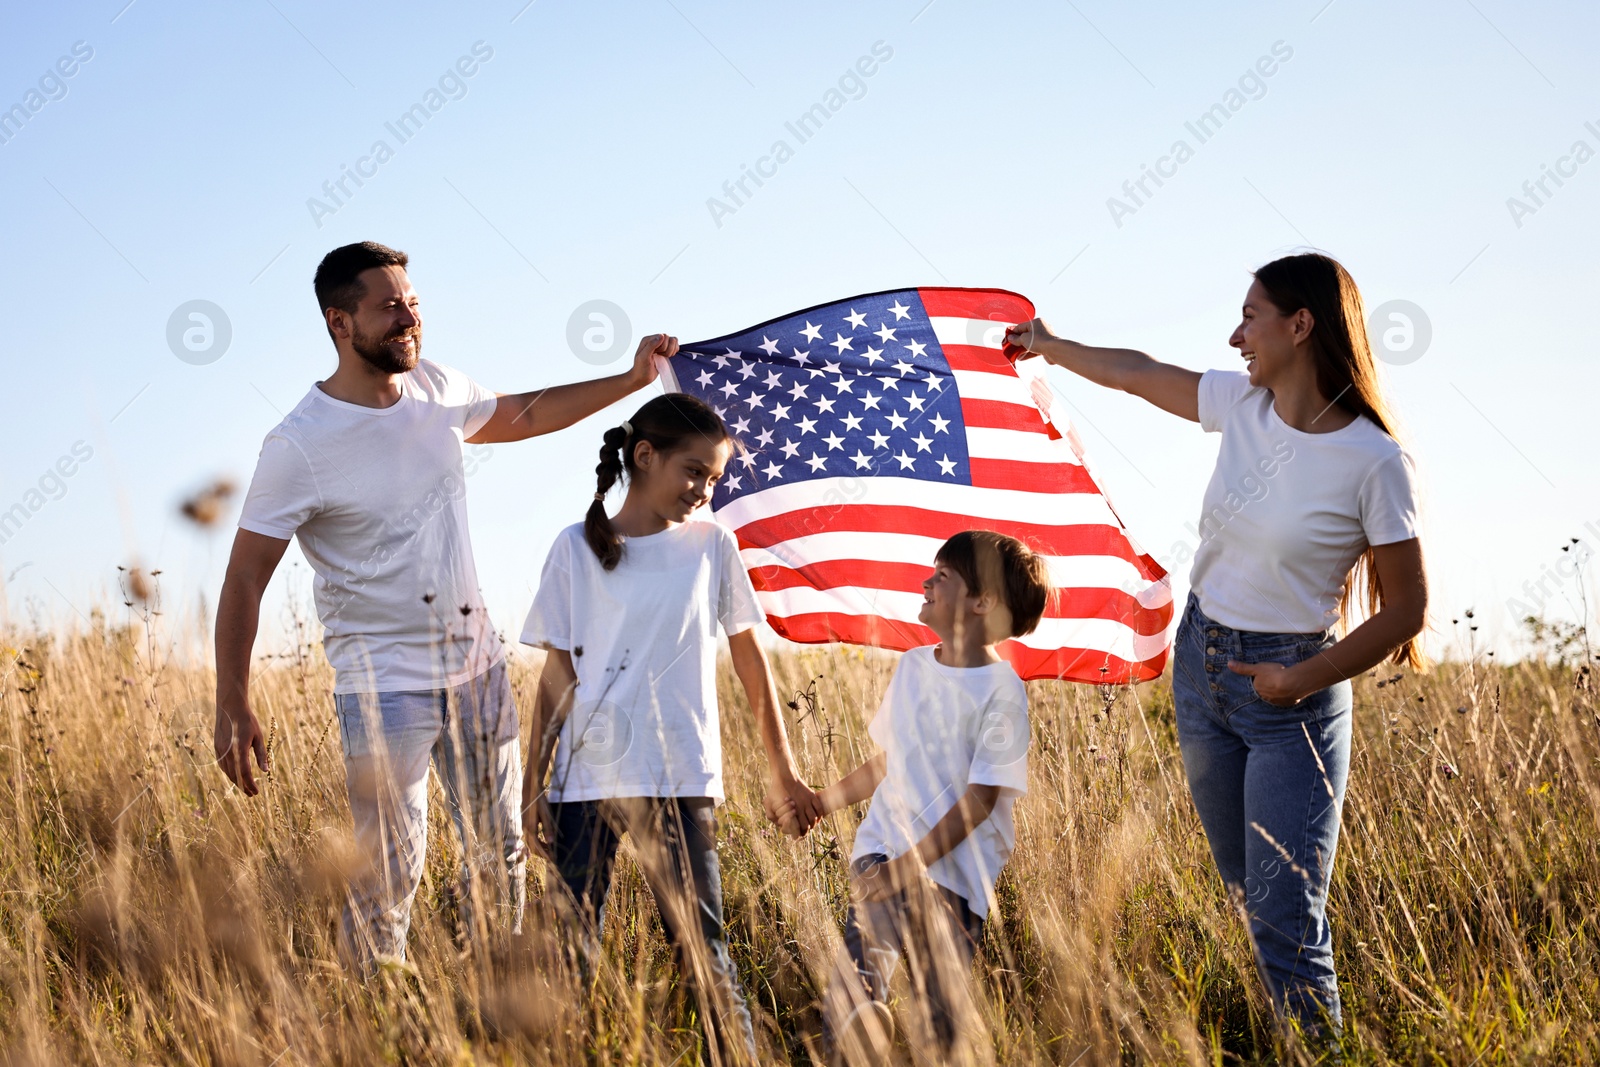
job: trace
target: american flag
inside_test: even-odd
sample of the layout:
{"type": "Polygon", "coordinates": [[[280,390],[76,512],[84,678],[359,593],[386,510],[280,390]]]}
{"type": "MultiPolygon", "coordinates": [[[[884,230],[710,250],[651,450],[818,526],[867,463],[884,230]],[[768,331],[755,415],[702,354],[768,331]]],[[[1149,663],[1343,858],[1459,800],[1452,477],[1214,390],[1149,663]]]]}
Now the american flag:
{"type": "Polygon", "coordinates": [[[1047,559],[1055,592],[1038,630],[998,646],[1024,679],[1055,678],[1093,682],[1141,681],[1157,676],[1165,664],[1173,605],[1166,572],[1136,545],[1084,464],[1083,450],[1070,426],[1053,420],[1039,359],[1013,364],[1002,347],[1005,326],[1033,318],[1033,304],[1018,294],[995,289],[921,288],[870,294],[811,308],[720,338],[683,346],[664,371],[667,389],[697,395],[720,412],[737,443],[735,458],[711,497],[713,516],[733,531],[769,622],[780,636],[803,643],[839,641],[901,650],[935,642],[934,634],[916,621],[923,599],[921,585],[943,540],[964,529],[988,529],[1018,537],[1047,559]]]}

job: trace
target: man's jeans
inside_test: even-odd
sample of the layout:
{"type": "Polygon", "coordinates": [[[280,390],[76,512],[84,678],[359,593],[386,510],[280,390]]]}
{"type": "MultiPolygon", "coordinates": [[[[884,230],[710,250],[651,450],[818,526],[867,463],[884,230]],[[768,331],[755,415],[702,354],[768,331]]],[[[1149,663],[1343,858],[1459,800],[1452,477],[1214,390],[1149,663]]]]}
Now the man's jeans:
{"type": "Polygon", "coordinates": [[[751,1018],[735,966],[728,953],[723,924],[722,891],[713,800],[709,797],[669,798],[648,797],[551,803],[554,825],[553,860],[579,911],[580,964],[590,974],[597,956],[614,862],[621,835],[628,833],[680,967],[700,999],[703,1018],[712,1021],[707,1037],[719,1044],[724,1062],[758,1062],[751,1018]]]}
{"type": "MultiPolygon", "coordinates": [[[[970,1040],[977,1015],[970,985],[971,960],[983,937],[984,920],[971,911],[963,897],[924,878],[919,884],[877,901],[852,903],[847,914],[843,951],[824,999],[824,1043],[830,1052],[850,1016],[870,1000],[887,1005],[892,978],[902,958],[907,962],[912,998],[908,1015],[914,1026],[913,1043],[937,1048],[940,1058],[948,1060],[965,1035],[970,1040]]],[[[868,853],[850,863],[853,880],[890,859],[882,853],[868,853]]]]}
{"type": "Polygon", "coordinates": [[[1174,690],[1178,736],[1189,785],[1219,871],[1229,890],[1241,895],[1258,963],[1277,1011],[1300,1021],[1308,1031],[1322,1030],[1325,1020],[1338,1030],[1341,1013],[1326,906],[1340,824],[1351,746],[1352,698],[1348,680],[1320,691],[1285,709],[1258,698],[1251,678],[1230,671],[1228,661],[1296,664],[1334,645],[1334,635],[1238,631],[1206,617],[1192,594],[1175,639],[1174,690]]]}
{"type": "Polygon", "coordinates": [[[413,897],[420,883],[426,851],[430,759],[439,776],[463,846],[462,919],[469,938],[490,918],[481,906],[486,893],[496,898],[502,921],[514,932],[520,931],[526,888],[526,861],[521,822],[521,763],[517,714],[503,661],[467,683],[442,690],[335,695],[345,757],[347,783],[357,843],[371,868],[351,885],[342,924],[346,951],[365,969],[378,957],[404,958],[413,897]]]}

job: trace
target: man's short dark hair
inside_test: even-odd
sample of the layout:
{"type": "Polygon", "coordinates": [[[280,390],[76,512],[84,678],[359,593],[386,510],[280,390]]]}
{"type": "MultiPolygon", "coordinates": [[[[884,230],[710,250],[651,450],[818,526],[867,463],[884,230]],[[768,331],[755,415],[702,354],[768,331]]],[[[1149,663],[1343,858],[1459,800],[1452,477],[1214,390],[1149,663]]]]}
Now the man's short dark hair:
{"type": "Polygon", "coordinates": [[[1033,631],[1042,617],[1051,592],[1048,568],[1044,559],[1016,538],[987,530],[970,530],[955,534],[943,544],[936,555],[936,561],[945,563],[963,579],[971,595],[993,592],[1012,615],[1012,637],[1019,637],[1033,631]]]}
{"type": "Polygon", "coordinates": [[[375,267],[394,266],[405,268],[408,264],[408,255],[372,240],[339,247],[329,252],[321,261],[314,277],[314,286],[320,309],[324,314],[327,308],[334,307],[353,315],[366,293],[366,287],[358,278],[362,272],[375,267]]]}

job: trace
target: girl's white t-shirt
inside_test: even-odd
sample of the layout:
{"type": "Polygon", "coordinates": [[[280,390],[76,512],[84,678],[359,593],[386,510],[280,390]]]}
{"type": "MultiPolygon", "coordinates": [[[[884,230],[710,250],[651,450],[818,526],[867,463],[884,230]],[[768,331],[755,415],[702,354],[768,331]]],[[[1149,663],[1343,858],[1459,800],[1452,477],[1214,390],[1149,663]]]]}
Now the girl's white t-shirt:
{"type": "Polygon", "coordinates": [[[570,652],[577,679],[576,694],[553,757],[549,798],[552,802],[632,797],[724,797],[716,677],[718,627],[730,636],[752,628],[764,619],[732,533],[712,520],[691,520],[654,535],[624,538],[621,561],[608,572],[585,540],[583,523],[568,526],[555,538],[521,637],[522,643],[570,652]]]}
{"type": "Polygon", "coordinates": [[[972,913],[986,917],[996,878],[1015,846],[1014,803],[1026,790],[1026,752],[1029,741],[1026,686],[1007,662],[961,669],[939,664],[932,645],[909,650],[901,656],[878,711],[868,727],[869,736],[886,752],[886,774],[874,793],[855,839],[851,860],[876,852],[894,858],[914,848],[961,798],[970,783],[1000,786],[1000,797],[990,816],[928,870],[929,879],[963,897],[972,913]]]}
{"type": "Polygon", "coordinates": [[[1318,633],[1334,626],[1350,570],[1366,548],[1418,537],[1417,485],[1413,459],[1394,439],[1363,415],[1337,431],[1309,434],[1289,426],[1276,414],[1271,391],[1250,385],[1246,373],[1209,370],[1200,377],[1198,409],[1202,429],[1223,435],[1216,467],[1205,493],[1191,583],[1204,614],[1232,628],[1259,632],[1318,633]]]}

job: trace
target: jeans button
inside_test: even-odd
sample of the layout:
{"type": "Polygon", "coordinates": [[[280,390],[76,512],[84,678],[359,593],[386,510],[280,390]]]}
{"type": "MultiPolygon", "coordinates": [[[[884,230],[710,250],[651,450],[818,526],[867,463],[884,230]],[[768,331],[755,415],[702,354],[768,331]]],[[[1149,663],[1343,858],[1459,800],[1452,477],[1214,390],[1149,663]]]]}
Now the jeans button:
{"type": "Polygon", "coordinates": [[[1218,683],[1214,682],[1210,683],[1210,690],[1216,691],[1220,689],[1220,687],[1218,683]]]}
{"type": "Polygon", "coordinates": [[[1214,628],[1209,628],[1207,634],[1211,637],[1217,637],[1217,630],[1214,628]]]}
{"type": "Polygon", "coordinates": [[[1217,655],[1215,646],[1208,646],[1206,649],[1206,655],[1217,655]]]}

